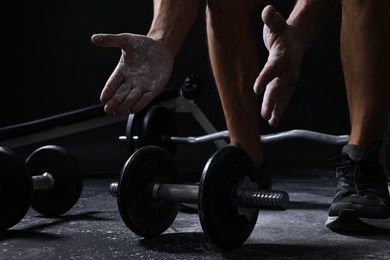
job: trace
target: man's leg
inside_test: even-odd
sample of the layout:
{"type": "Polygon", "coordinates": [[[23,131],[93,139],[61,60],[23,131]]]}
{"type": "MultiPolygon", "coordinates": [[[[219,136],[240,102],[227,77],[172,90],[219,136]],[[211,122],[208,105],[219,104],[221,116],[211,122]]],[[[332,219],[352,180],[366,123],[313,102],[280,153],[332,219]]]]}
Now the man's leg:
{"type": "Polygon", "coordinates": [[[334,161],[337,168],[338,182],[338,190],[330,208],[327,223],[328,227],[335,230],[351,231],[358,232],[367,230],[371,231],[377,229],[390,229],[390,201],[387,181],[379,157],[381,140],[383,139],[390,108],[390,68],[388,64],[390,57],[390,1],[386,0],[342,0],[341,52],[351,121],[351,132],[349,144],[343,147],[343,154],[334,161]]]}
{"type": "Polygon", "coordinates": [[[390,1],[386,0],[365,0],[361,1],[353,0],[343,0],[342,5],[343,14],[342,19],[341,44],[342,61],[344,73],[349,106],[352,131],[351,130],[350,143],[361,146],[367,146],[378,140],[383,138],[386,123],[388,118],[390,106],[390,68],[389,64],[390,56],[390,1]]]}
{"type": "Polygon", "coordinates": [[[263,160],[260,143],[259,134],[259,118],[260,112],[258,96],[254,92],[252,87],[259,72],[258,52],[251,20],[255,10],[260,6],[261,0],[246,1],[224,0],[208,0],[206,13],[207,17],[207,30],[210,59],[214,76],[221,100],[227,126],[230,136],[231,142],[237,142],[251,157],[259,169],[263,167],[263,160]]]}

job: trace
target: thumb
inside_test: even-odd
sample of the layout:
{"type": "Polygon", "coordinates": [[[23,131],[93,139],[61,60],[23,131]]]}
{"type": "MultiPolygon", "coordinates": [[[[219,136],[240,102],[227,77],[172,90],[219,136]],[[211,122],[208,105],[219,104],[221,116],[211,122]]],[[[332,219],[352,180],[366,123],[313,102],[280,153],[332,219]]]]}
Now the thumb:
{"type": "Polygon", "coordinates": [[[92,35],[91,40],[95,45],[102,47],[119,47],[121,48],[126,45],[131,37],[131,35],[129,34],[96,34],[92,35]]]}
{"type": "Polygon", "coordinates": [[[270,30],[270,32],[279,32],[283,30],[287,24],[286,25],[286,20],[282,15],[278,13],[274,7],[270,5],[268,5],[263,9],[262,14],[262,19],[264,23],[270,30]]]}

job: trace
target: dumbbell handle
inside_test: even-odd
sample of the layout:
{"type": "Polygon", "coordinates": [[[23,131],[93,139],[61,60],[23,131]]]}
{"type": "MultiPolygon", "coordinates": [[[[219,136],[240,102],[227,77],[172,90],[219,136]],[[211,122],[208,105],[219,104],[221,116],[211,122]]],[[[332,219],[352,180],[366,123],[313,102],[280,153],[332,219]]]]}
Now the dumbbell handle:
{"type": "Polygon", "coordinates": [[[198,195],[199,185],[191,185],[171,184],[154,184],[152,195],[153,199],[171,202],[187,203],[198,204],[198,195]]]}
{"type": "MultiPolygon", "coordinates": [[[[349,139],[349,135],[334,135],[326,134],[308,130],[296,129],[283,132],[264,135],[259,136],[262,143],[271,143],[280,141],[284,141],[296,139],[305,139],[325,143],[337,145],[347,143],[349,139]]],[[[163,139],[178,143],[202,143],[214,141],[222,139],[229,138],[229,132],[226,130],[222,131],[197,137],[194,137],[162,136],[163,139]]],[[[127,136],[120,136],[119,140],[123,141],[127,140],[127,136]]],[[[132,136],[133,140],[137,140],[139,136],[132,136]]]]}
{"type": "MultiPolygon", "coordinates": [[[[262,190],[238,188],[237,191],[237,195],[238,205],[244,208],[263,208],[282,209],[286,209],[289,199],[289,194],[283,191],[269,190],[262,190]]],[[[152,199],[171,202],[198,204],[198,195],[199,185],[168,184],[155,184],[152,193],[152,199]]],[[[110,192],[112,196],[116,197],[118,187],[118,183],[112,183],[110,186],[110,192]]]]}
{"type": "Polygon", "coordinates": [[[41,175],[32,176],[33,191],[34,190],[43,189],[47,189],[53,187],[55,181],[53,177],[50,173],[45,173],[41,175]]]}
{"type": "MultiPolygon", "coordinates": [[[[155,184],[152,191],[152,198],[155,200],[159,200],[173,202],[189,203],[196,204],[198,203],[198,193],[199,185],[193,185],[171,184],[155,184]]],[[[110,184],[109,190],[112,197],[117,197],[118,188],[118,184],[119,183],[115,182],[110,184]]]]}

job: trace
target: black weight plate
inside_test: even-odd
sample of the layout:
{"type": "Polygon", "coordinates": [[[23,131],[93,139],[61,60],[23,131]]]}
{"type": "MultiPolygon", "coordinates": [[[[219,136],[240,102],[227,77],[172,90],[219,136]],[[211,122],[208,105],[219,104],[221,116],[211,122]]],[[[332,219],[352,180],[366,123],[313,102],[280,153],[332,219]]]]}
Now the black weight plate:
{"type": "Polygon", "coordinates": [[[52,188],[34,190],[30,205],[35,210],[41,214],[50,217],[58,216],[65,213],[73,207],[78,200],[81,194],[83,186],[83,177],[77,159],[66,149],[59,146],[49,145],[40,148],[36,150],[30,155],[26,161],[26,165],[29,171],[31,176],[41,175],[45,173],[48,173],[52,175],[54,179],[54,184],[52,188]]]}
{"type": "Polygon", "coordinates": [[[175,219],[179,209],[179,204],[171,202],[157,201],[152,198],[152,188],[155,183],[176,184],[180,183],[181,179],[173,158],[167,151],[159,147],[147,146],[139,149],[131,156],[122,169],[118,185],[117,201],[120,214],[125,224],[136,234],[142,237],[154,237],[159,235],[168,229],[175,219]]]}
{"type": "Polygon", "coordinates": [[[138,141],[133,138],[134,136],[138,136],[141,130],[143,122],[144,114],[142,110],[141,112],[140,112],[136,114],[130,114],[127,121],[126,130],[127,154],[131,155],[132,154],[139,148],[138,141]]]}
{"type": "Polygon", "coordinates": [[[247,175],[252,179],[256,171],[253,162],[245,152],[236,146],[229,145],[221,149],[212,155],[206,165],[202,174],[199,189],[199,216],[201,224],[206,236],[216,245],[223,249],[230,250],[238,247],[245,242],[252,232],[256,223],[258,215],[258,210],[253,210],[253,215],[250,221],[244,216],[239,214],[235,205],[233,193],[247,175]]]}
{"type": "Polygon", "coordinates": [[[161,147],[168,151],[174,156],[176,151],[176,143],[166,139],[163,137],[170,136],[175,136],[177,132],[175,120],[172,112],[168,109],[160,105],[153,105],[146,113],[143,122],[142,130],[140,131],[138,139],[138,143],[139,147],[150,146],[156,146],[161,147]]]}
{"type": "Polygon", "coordinates": [[[24,163],[18,156],[16,153],[9,149],[4,147],[0,147],[0,163],[1,167],[0,174],[0,230],[5,230],[17,224],[25,215],[29,209],[32,187],[32,182],[24,163]]]}

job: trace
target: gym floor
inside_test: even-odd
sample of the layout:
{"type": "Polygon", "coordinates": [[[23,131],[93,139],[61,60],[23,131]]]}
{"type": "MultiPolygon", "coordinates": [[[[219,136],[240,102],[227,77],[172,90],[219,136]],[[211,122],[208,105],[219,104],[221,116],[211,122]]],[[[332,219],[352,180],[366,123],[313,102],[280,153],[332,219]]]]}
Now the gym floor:
{"type": "Polygon", "coordinates": [[[97,178],[87,177],[84,182],[83,192],[78,202],[68,213],[56,218],[44,218],[31,209],[18,225],[0,234],[0,259],[163,259],[357,259],[390,259],[390,234],[351,235],[334,233],[325,227],[327,211],[333,197],[335,185],[334,171],[314,168],[303,170],[274,171],[273,176],[273,188],[289,192],[290,202],[288,207],[285,211],[261,210],[257,223],[249,239],[239,248],[233,251],[222,251],[207,240],[203,232],[197,214],[193,212],[180,211],[174,222],[166,232],[156,238],[145,239],[134,234],[126,227],[120,216],[115,198],[110,196],[108,186],[115,178],[101,177],[97,178]]]}

